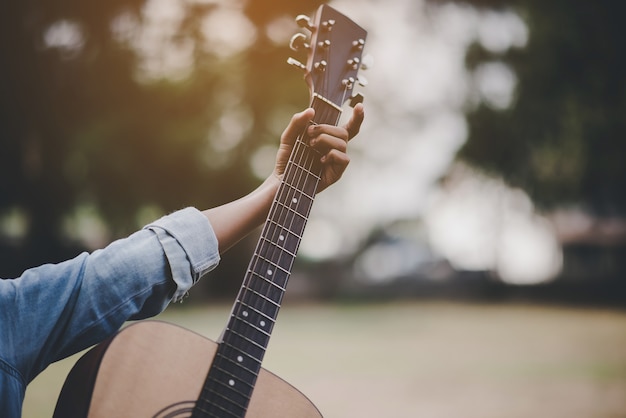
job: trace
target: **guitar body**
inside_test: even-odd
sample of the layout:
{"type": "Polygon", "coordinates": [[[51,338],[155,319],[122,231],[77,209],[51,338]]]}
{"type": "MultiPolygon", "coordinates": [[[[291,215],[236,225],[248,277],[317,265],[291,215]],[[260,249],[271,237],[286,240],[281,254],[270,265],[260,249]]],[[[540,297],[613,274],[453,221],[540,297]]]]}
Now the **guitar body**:
{"type": "MultiPolygon", "coordinates": [[[[131,417],[136,418],[189,417],[202,388],[218,345],[213,341],[180,327],[162,322],[148,321],[129,326],[104,343],[87,352],[75,365],[67,379],[58,400],[54,418],[90,418],[131,417]]],[[[278,418],[282,417],[317,418],[323,417],[315,406],[298,390],[267,370],[261,369],[245,418],[278,418]]]]}

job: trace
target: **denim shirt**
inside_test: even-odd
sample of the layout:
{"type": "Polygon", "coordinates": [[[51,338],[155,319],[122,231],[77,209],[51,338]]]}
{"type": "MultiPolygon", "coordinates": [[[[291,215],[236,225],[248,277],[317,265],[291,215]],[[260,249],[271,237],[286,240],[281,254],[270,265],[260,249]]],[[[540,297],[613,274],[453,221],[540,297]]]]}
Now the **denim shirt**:
{"type": "Polygon", "coordinates": [[[187,208],[160,219],[127,238],[116,241],[105,248],[89,254],[84,253],[71,260],[55,265],[50,264],[27,270],[18,278],[0,280],[0,418],[16,418],[20,416],[27,384],[50,364],[99,342],[113,334],[128,320],[145,318],[158,314],[172,301],[180,300],[199,278],[217,265],[219,258],[217,239],[208,221],[197,209],[187,208]]]}

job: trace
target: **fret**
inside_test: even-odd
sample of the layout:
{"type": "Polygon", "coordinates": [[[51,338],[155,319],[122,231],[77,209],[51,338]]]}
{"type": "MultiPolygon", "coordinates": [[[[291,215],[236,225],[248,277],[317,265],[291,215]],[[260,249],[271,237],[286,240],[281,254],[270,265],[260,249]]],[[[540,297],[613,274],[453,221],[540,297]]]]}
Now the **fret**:
{"type": "Polygon", "coordinates": [[[246,320],[235,316],[231,322],[232,327],[228,329],[238,333],[238,334],[251,339],[261,346],[267,344],[270,334],[267,330],[272,324],[263,320],[257,321],[258,326],[246,320]]]}
{"type": "Polygon", "coordinates": [[[216,356],[214,361],[220,361],[225,363],[223,364],[227,364],[229,369],[236,368],[250,374],[248,381],[255,381],[258,376],[258,372],[255,367],[255,370],[250,369],[245,365],[243,364],[244,354],[248,357],[251,357],[242,351],[241,354],[237,357],[242,359],[242,363],[238,363],[232,358],[225,356],[222,354],[216,356]]]}
{"type": "MultiPolygon", "coordinates": [[[[319,151],[312,147],[308,143],[308,139],[304,139],[301,135],[296,141],[294,145],[294,149],[292,157],[288,164],[297,166],[303,168],[310,176],[319,178],[319,173],[312,168],[322,155],[319,151]]],[[[284,178],[288,179],[291,177],[287,176],[284,178]]]]}
{"type": "Polygon", "coordinates": [[[259,315],[264,317],[268,320],[274,322],[275,322],[275,317],[271,317],[266,313],[257,309],[251,305],[250,305],[243,301],[238,299],[235,304],[245,308],[241,311],[245,314],[244,316],[250,315],[251,311],[259,315]],[[246,311],[247,309],[247,313],[246,315],[246,311]]]}
{"type": "Polygon", "coordinates": [[[342,109],[326,98],[314,92],[312,100],[312,106],[316,111],[314,121],[319,124],[323,123],[335,125],[336,126],[342,113],[342,109]]]}
{"type": "Polygon", "coordinates": [[[303,236],[304,229],[306,225],[308,219],[303,215],[298,213],[292,209],[285,205],[281,203],[275,203],[279,208],[284,209],[277,213],[273,218],[273,220],[287,229],[291,232],[298,236],[303,236]]]}
{"type": "Polygon", "coordinates": [[[294,258],[288,255],[289,254],[281,252],[269,255],[274,259],[267,258],[259,254],[255,254],[254,257],[256,258],[255,267],[251,272],[261,278],[280,288],[283,292],[285,288],[272,281],[274,275],[281,272],[289,276],[291,264],[285,267],[281,262],[281,261],[286,259],[289,263],[294,258]],[[289,257],[281,257],[286,254],[289,257]]]}
{"type": "Polygon", "coordinates": [[[225,331],[221,343],[221,344],[225,344],[242,351],[248,353],[251,357],[258,358],[260,362],[264,355],[264,347],[259,347],[259,345],[252,342],[248,339],[239,335],[231,330],[225,331]]]}
{"type": "Polygon", "coordinates": [[[251,283],[255,283],[252,276],[250,274],[250,280],[243,284],[241,289],[242,293],[247,294],[246,302],[260,311],[267,311],[268,306],[272,306],[277,309],[281,307],[280,300],[275,300],[270,297],[272,295],[261,293],[262,291],[258,291],[250,287],[251,283]],[[265,302],[269,302],[270,305],[266,305],[265,302]]]}
{"type": "MultiPolygon", "coordinates": [[[[250,282],[246,287],[250,289],[254,289],[259,292],[265,293],[274,291],[279,292],[284,292],[287,290],[281,286],[277,280],[273,280],[264,276],[262,273],[258,273],[255,271],[248,271],[256,280],[250,282]],[[251,285],[254,283],[256,286],[251,285]],[[264,290],[265,286],[267,290],[264,290]]],[[[270,273],[266,273],[280,279],[285,279],[287,278],[289,273],[286,271],[275,271],[270,269],[270,273]]],[[[267,269],[262,267],[257,267],[264,272],[267,269]]],[[[286,282],[285,280],[282,282],[286,282]]]]}
{"type": "Polygon", "coordinates": [[[284,293],[286,289],[284,286],[286,286],[289,276],[289,272],[277,267],[273,264],[268,263],[260,259],[255,266],[254,270],[248,271],[251,278],[251,280],[243,286],[245,286],[250,289],[266,295],[280,305],[282,297],[275,294],[277,293],[284,293]]]}
{"type": "Polygon", "coordinates": [[[239,297],[240,302],[243,306],[241,308],[237,307],[235,310],[237,316],[245,318],[254,318],[257,314],[263,316],[259,320],[265,320],[275,322],[280,305],[274,303],[265,298],[261,297],[252,291],[247,290],[247,291],[241,293],[239,297]]]}
{"type": "Polygon", "coordinates": [[[266,230],[261,237],[266,240],[274,242],[276,241],[277,245],[281,246],[286,249],[295,256],[301,240],[302,236],[295,233],[285,228],[275,220],[268,220],[268,223],[266,225],[266,230]],[[268,231],[270,228],[274,228],[272,235],[273,239],[268,237],[268,231]]]}
{"type": "MultiPolygon", "coordinates": [[[[273,286],[267,281],[256,275],[252,273],[250,280],[242,286],[247,290],[260,297],[274,304],[279,308],[281,304],[284,291],[277,287],[273,286]]],[[[280,277],[277,278],[281,279],[280,277]]]]}
{"type": "MultiPolygon", "coordinates": [[[[202,390],[196,406],[196,408],[208,413],[211,409],[217,408],[221,411],[226,413],[234,417],[243,417],[245,413],[245,409],[249,400],[240,395],[239,398],[239,402],[227,396],[237,394],[232,391],[230,387],[222,385],[220,382],[211,378],[207,380],[208,385],[202,390]]],[[[217,417],[224,416],[221,413],[217,417]]]]}
{"type": "Polygon", "coordinates": [[[203,408],[204,407],[197,406],[200,404],[196,404],[196,405],[194,408],[194,410],[201,412],[205,415],[209,417],[220,418],[224,418],[219,416],[221,415],[217,415],[211,411],[208,410],[203,408]]]}
{"type": "Polygon", "coordinates": [[[254,269],[249,271],[250,281],[243,286],[267,296],[270,299],[274,301],[279,305],[282,303],[282,293],[285,293],[287,282],[289,278],[289,271],[283,269],[275,265],[264,260],[258,259],[257,263],[255,263],[254,269]]]}
{"type": "Polygon", "coordinates": [[[278,217],[284,216],[286,217],[295,215],[307,221],[313,201],[302,195],[293,195],[288,195],[288,199],[285,199],[285,202],[277,202],[277,209],[280,210],[273,214],[273,218],[278,217]]]}
{"type": "MultiPolygon", "coordinates": [[[[238,316],[234,316],[233,318],[235,322],[234,323],[240,326],[232,329],[241,329],[242,324],[249,327],[264,336],[269,337],[270,333],[266,329],[273,325],[274,321],[269,321],[269,323],[262,319],[259,322],[258,326],[250,320],[242,318],[238,316]]],[[[247,317],[251,319],[253,318],[247,317]]]]}
{"type": "Polygon", "coordinates": [[[283,205],[287,206],[302,216],[308,218],[313,202],[313,198],[301,192],[293,186],[287,185],[288,188],[291,189],[291,193],[288,193],[288,197],[286,203],[283,205]]]}
{"type": "Polygon", "coordinates": [[[300,212],[292,207],[291,202],[286,203],[276,202],[277,206],[282,209],[278,216],[284,216],[285,218],[289,217],[293,220],[299,217],[303,220],[307,220],[308,212],[304,213],[300,212]],[[296,215],[298,216],[291,216],[296,215]]]}
{"type": "Polygon", "coordinates": [[[265,242],[268,245],[272,245],[280,249],[285,255],[294,259],[296,258],[296,254],[289,249],[282,245],[280,244],[287,241],[284,235],[282,237],[280,236],[273,237],[273,240],[267,237],[261,237],[261,240],[265,242]],[[274,242],[277,241],[279,242],[274,242]]]}
{"type": "Polygon", "coordinates": [[[259,350],[263,350],[267,347],[262,343],[257,341],[252,337],[244,335],[237,331],[231,328],[227,328],[229,338],[235,336],[235,340],[231,341],[227,340],[223,340],[226,342],[230,342],[232,346],[237,346],[232,342],[241,339],[245,340],[244,346],[248,345],[246,346],[250,349],[246,351],[249,351],[252,355],[255,352],[259,353],[259,350]]]}
{"type": "MultiPolygon", "coordinates": [[[[198,402],[194,408],[194,411],[199,411],[206,415],[210,417],[217,418],[225,418],[222,412],[218,413],[211,411],[207,408],[206,409],[202,407],[201,407],[197,405],[202,405],[198,402]]],[[[233,412],[226,410],[218,405],[217,404],[213,405],[212,404],[208,404],[210,409],[211,408],[216,408],[228,414],[229,416],[234,417],[241,417],[233,412]]]]}
{"type": "MultiPolygon", "coordinates": [[[[289,187],[308,197],[312,200],[314,198],[320,178],[319,176],[313,176],[307,169],[305,178],[301,176],[296,178],[290,178],[292,177],[285,178],[284,184],[289,187]]],[[[299,169],[303,171],[305,170],[299,166],[294,164],[293,167],[287,167],[290,168],[299,169]]]]}
{"type": "MultiPolygon", "coordinates": [[[[250,272],[268,281],[273,281],[274,275],[281,272],[287,275],[290,274],[291,261],[293,260],[293,257],[279,249],[264,257],[264,251],[259,251],[253,255],[254,261],[252,264],[252,268],[250,272]]],[[[285,287],[279,286],[281,290],[285,291],[285,287]]],[[[278,286],[277,282],[272,284],[274,284],[278,286]]]]}
{"type": "Polygon", "coordinates": [[[258,375],[259,374],[243,375],[237,371],[244,371],[244,369],[235,367],[236,368],[222,367],[219,362],[215,364],[216,369],[220,371],[222,375],[216,375],[216,382],[221,385],[224,386],[228,385],[229,389],[245,399],[250,397],[249,393],[255,382],[258,375]],[[247,385],[248,389],[245,389],[247,385]],[[231,384],[230,382],[235,382],[231,384]]]}
{"type": "Polygon", "coordinates": [[[287,164],[284,177],[284,183],[292,186],[311,197],[315,195],[318,183],[321,179],[320,175],[321,163],[319,160],[320,156],[315,150],[311,150],[308,146],[303,146],[294,150],[295,158],[287,164]]]}
{"type": "MultiPolygon", "coordinates": [[[[201,397],[204,401],[204,396],[211,397],[211,406],[216,406],[220,409],[230,414],[234,414],[234,416],[238,416],[248,403],[251,396],[247,396],[236,391],[227,383],[228,379],[226,377],[226,384],[216,378],[210,382],[213,384],[201,393],[201,397]]],[[[216,369],[216,376],[220,374],[220,370],[216,369]]]]}
{"type": "MultiPolygon", "coordinates": [[[[242,289],[246,290],[246,293],[250,293],[258,298],[260,298],[260,302],[266,301],[278,308],[280,307],[281,297],[283,295],[278,295],[278,296],[270,294],[265,294],[262,289],[258,291],[251,287],[255,281],[251,280],[250,279],[250,283],[242,285],[242,289]],[[274,298],[279,299],[274,301],[274,298]]],[[[266,306],[258,306],[257,302],[258,309],[262,309],[266,306]]]]}
{"type": "Polygon", "coordinates": [[[299,185],[298,189],[300,189],[310,196],[315,195],[315,190],[309,187],[314,185],[322,179],[316,169],[322,165],[314,159],[305,157],[305,161],[292,161],[288,164],[286,170],[290,172],[284,176],[285,184],[295,184],[299,185]],[[304,186],[307,186],[306,190],[304,186]]]}
{"type": "Polygon", "coordinates": [[[244,369],[248,371],[256,377],[258,377],[258,372],[261,362],[257,359],[252,356],[248,353],[241,350],[236,349],[229,345],[221,352],[217,352],[215,358],[219,358],[223,360],[232,364],[235,364],[244,369]]]}
{"type": "MultiPolygon", "coordinates": [[[[253,386],[255,378],[252,382],[248,381],[233,374],[230,370],[223,368],[216,362],[215,367],[219,373],[215,375],[216,379],[215,380],[217,384],[228,388],[229,390],[223,393],[228,393],[244,401],[250,398],[250,391],[245,388],[251,389],[253,386]]],[[[236,399],[234,399],[225,395],[223,397],[235,403],[240,402],[236,399]]]]}
{"type": "Polygon", "coordinates": [[[226,348],[223,353],[221,352],[216,354],[215,358],[216,364],[220,364],[242,379],[252,382],[256,379],[262,361],[258,359],[251,350],[243,350],[235,347],[230,341],[226,341],[226,348]]]}
{"type": "MultiPolygon", "coordinates": [[[[207,411],[201,408],[198,408],[198,410],[203,412],[213,418],[224,418],[221,414],[217,414],[210,411],[207,411]]],[[[230,413],[228,415],[235,416],[234,414],[230,413]]]]}
{"type": "MultiPolygon", "coordinates": [[[[304,197],[312,204],[314,200],[314,192],[309,192],[305,190],[304,190],[302,186],[298,187],[299,186],[288,182],[286,182],[285,185],[289,190],[291,192],[295,195],[298,195],[304,197]]],[[[319,180],[319,177],[316,177],[316,180],[319,180]]]]}

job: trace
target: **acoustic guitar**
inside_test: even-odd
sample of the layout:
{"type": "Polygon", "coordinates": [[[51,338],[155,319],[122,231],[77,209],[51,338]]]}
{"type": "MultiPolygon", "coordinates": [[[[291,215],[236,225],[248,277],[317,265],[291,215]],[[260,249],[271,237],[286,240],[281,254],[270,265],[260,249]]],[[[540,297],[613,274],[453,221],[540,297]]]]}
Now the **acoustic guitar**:
{"type": "MultiPolygon", "coordinates": [[[[129,326],[83,355],[70,372],[60,394],[54,414],[55,418],[183,417],[252,418],[318,418],[322,415],[307,398],[292,386],[261,367],[262,362],[315,196],[322,169],[318,152],[309,146],[304,132],[297,140],[243,281],[224,332],[217,343],[190,331],[164,322],[146,321],[129,326]]],[[[292,49],[307,51],[307,65],[290,58],[288,62],[303,70],[310,92],[310,102],[315,111],[313,123],[338,125],[344,102],[363,100],[359,94],[354,94],[367,33],[350,19],[327,5],[321,5],[312,20],[303,14],[295,18],[299,25],[311,32],[310,43],[302,32],[297,34],[291,40],[292,49]]]]}

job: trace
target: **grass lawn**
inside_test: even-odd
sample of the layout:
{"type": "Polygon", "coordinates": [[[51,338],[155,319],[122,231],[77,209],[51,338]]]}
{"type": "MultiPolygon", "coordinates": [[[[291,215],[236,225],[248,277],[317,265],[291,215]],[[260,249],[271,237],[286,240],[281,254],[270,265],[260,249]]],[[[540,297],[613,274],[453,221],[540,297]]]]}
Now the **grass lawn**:
{"type": "MultiPolygon", "coordinates": [[[[484,305],[422,302],[408,303],[325,305],[306,305],[288,304],[282,309],[263,365],[294,385],[311,398],[326,418],[350,417],[369,418],[423,417],[428,418],[505,418],[528,417],[609,418],[626,417],[626,311],[517,305],[484,305]]],[[[28,387],[23,417],[50,417],[64,378],[77,356],[50,366],[28,387]]],[[[230,306],[170,309],[158,318],[189,328],[214,340],[218,337],[229,313],[230,306]]]]}

